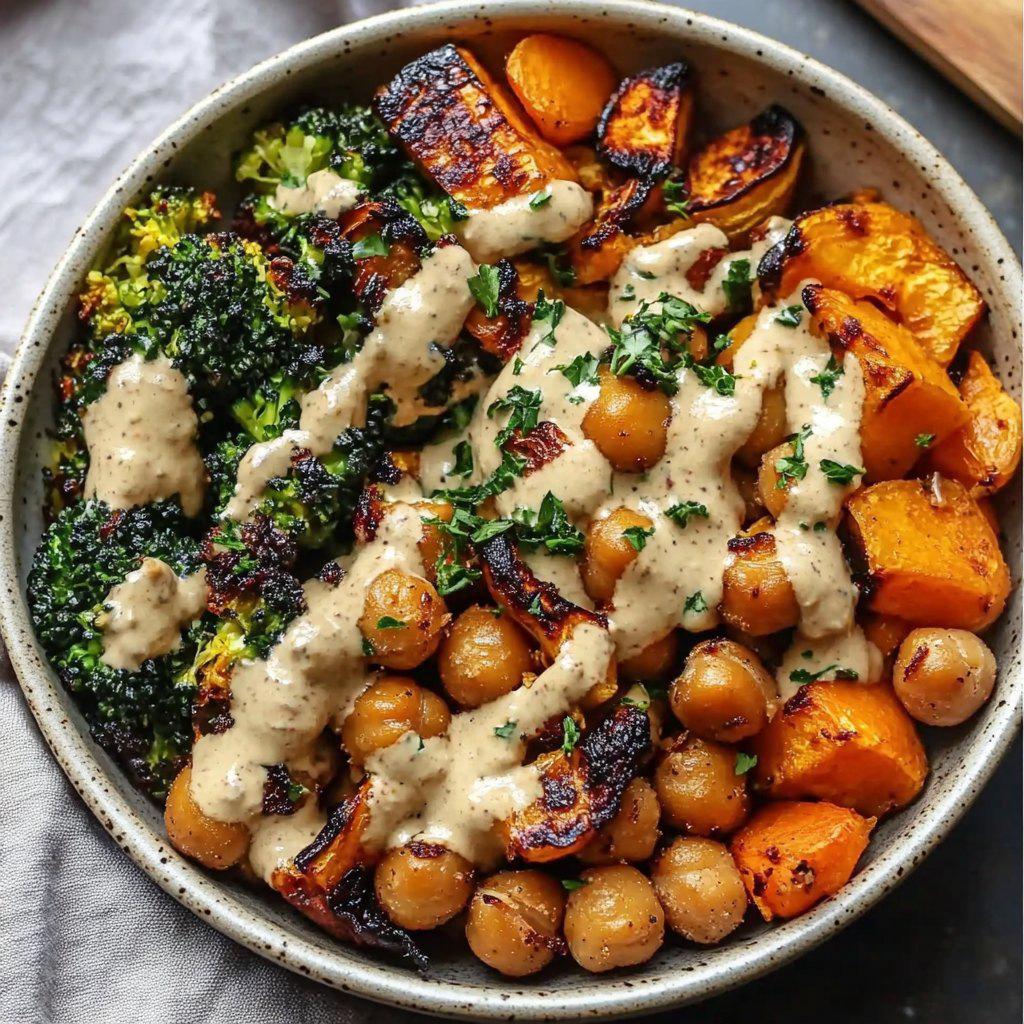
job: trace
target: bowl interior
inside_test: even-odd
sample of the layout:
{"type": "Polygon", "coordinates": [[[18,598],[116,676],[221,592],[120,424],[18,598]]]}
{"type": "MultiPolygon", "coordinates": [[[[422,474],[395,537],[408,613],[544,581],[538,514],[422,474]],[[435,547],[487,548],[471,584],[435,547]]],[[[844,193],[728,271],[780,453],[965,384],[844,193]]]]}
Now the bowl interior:
{"type": "MultiPolygon", "coordinates": [[[[565,4],[561,15],[545,3],[508,0],[501,6],[446,5],[381,18],[313,40],[262,66],[205,102],[136,163],[76,236],[72,250],[41,300],[7,388],[3,490],[13,503],[4,525],[17,583],[6,595],[6,623],[10,647],[31,704],[66,771],[118,841],[172,894],[254,949],[326,982],[385,1001],[455,1015],[565,1017],[599,1014],[618,1016],[705,996],[770,969],[840,927],[899,880],[944,832],[987,777],[1011,730],[1020,691],[1019,593],[990,638],[1002,670],[995,700],[966,727],[927,734],[933,777],[916,805],[877,828],[859,876],[836,898],[799,920],[773,928],[750,923],[721,949],[700,950],[669,943],[653,961],[627,974],[594,978],[564,965],[527,984],[497,979],[443,934],[427,942],[434,961],[426,978],[330,939],[267,894],[203,874],[163,845],[161,816],[90,741],[79,714],[40,657],[20,600],[29,561],[40,532],[40,469],[47,457],[46,429],[52,421],[52,376],[74,328],[73,296],[78,282],[106,238],[120,208],[158,180],[214,188],[226,210],[238,197],[229,162],[252,128],[294,102],[364,99],[404,62],[446,39],[465,40],[484,57],[499,60],[519,33],[543,28],[579,37],[604,50],[621,73],[683,57],[696,69],[700,133],[707,135],[742,122],[771,102],[785,104],[808,128],[811,159],[799,202],[805,205],[842,196],[857,187],[874,186],[892,203],[916,215],[971,275],[991,304],[990,316],[975,337],[1015,396],[1020,395],[1019,270],[977,201],[906,125],[892,121],[848,83],[805,59],[741,30],[687,12],[648,4],[565,4]]],[[[1020,576],[1020,494],[1017,486],[999,504],[1014,579],[1020,576]]]]}

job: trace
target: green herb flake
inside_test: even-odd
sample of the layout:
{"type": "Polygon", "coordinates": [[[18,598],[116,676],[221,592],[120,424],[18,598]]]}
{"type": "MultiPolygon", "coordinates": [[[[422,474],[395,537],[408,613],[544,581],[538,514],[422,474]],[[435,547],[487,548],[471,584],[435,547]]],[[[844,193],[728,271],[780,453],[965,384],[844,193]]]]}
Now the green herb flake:
{"type": "Polygon", "coordinates": [[[454,446],[453,451],[455,458],[453,473],[462,477],[467,477],[472,474],[474,467],[474,461],[471,444],[466,440],[462,440],[454,446]]]}
{"type": "Polygon", "coordinates": [[[514,359],[512,372],[513,376],[519,376],[524,366],[524,364],[520,358],[517,355],[514,359]]]}
{"type": "Polygon", "coordinates": [[[817,384],[821,390],[823,398],[827,401],[837,385],[839,376],[844,374],[844,367],[837,362],[834,356],[830,355],[825,367],[822,372],[809,378],[810,383],[817,384]]]}
{"type": "Polygon", "coordinates": [[[830,482],[839,485],[847,485],[853,482],[854,478],[865,473],[865,469],[849,464],[842,464],[830,459],[822,459],[819,464],[821,471],[830,482]]]}
{"type": "Polygon", "coordinates": [[[690,368],[704,386],[710,388],[723,397],[730,397],[735,394],[736,378],[728,369],[717,364],[706,365],[694,363],[690,368]]]}
{"type": "Polygon", "coordinates": [[[936,435],[931,433],[921,433],[916,435],[915,440],[915,445],[922,449],[926,449],[932,445],[936,439],[936,435]]]}
{"type": "Polygon", "coordinates": [[[700,614],[708,610],[708,605],[701,591],[699,590],[687,598],[684,604],[684,613],[700,614]]]}
{"type": "Polygon", "coordinates": [[[406,622],[390,616],[382,616],[377,623],[377,628],[383,630],[401,629],[406,627],[406,622]]]}
{"type": "Polygon", "coordinates": [[[356,260],[363,260],[378,256],[384,257],[388,255],[389,249],[379,233],[375,233],[358,240],[352,247],[352,257],[356,260]]]}
{"type": "Polygon", "coordinates": [[[647,529],[637,526],[627,528],[623,531],[623,535],[632,547],[638,552],[644,551],[648,538],[654,534],[654,527],[647,529]]]}
{"type": "Polygon", "coordinates": [[[513,721],[508,721],[503,725],[498,727],[494,727],[493,732],[496,737],[503,739],[508,739],[512,737],[516,728],[517,723],[513,721]]]}
{"type": "Polygon", "coordinates": [[[467,283],[471,293],[487,317],[495,317],[498,313],[498,303],[500,295],[500,275],[497,267],[483,264],[479,266],[477,275],[468,279],[467,283]]]}
{"type": "Polygon", "coordinates": [[[804,479],[808,469],[808,465],[804,456],[804,443],[811,435],[811,429],[809,425],[805,425],[802,430],[788,439],[793,445],[793,454],[776,460],[775,467],[778,477],[776,484],[778,489],[784,489],[791,483],[804,479]]]}
{"type": "Polygon", "coordinates": [[[751,267],[749,259],[737,259],[730,262],[725,277],[722,282],[722,288],[725,294],[729,312],[734,315],[742,315],[749,311],[752,306],[752,286],[751,267]]]}
{"type": "Polygon", "coordinates": [[[838,680],[857,681],[860,675],[854,670],[846,668],[842,668],[835,664],[830,664],[814,673],[802,668],[792,671],[789,676],[790,680],[802,685],[814,682],[826,676],[834,671],[834,678],[838,680]]]}
{"type": "Polygon", "coordinates": [[[663,185],[663,193],[666,210],[681,217],[689,217],[689,197],[685,183],[679,180],[671,179],[665,181],[663,185]]]}
{"type": "Polygon", "coordinates": [[[541,336],[536,344],[544,344],[551,347],[555,347],[556,341],[555,332],[565,313],[565,303],[561,300],[549,300],[545,298],[543,291],[539,291],[534,310],[533,322],[538,323],[548,322],[549,326],[547,333],[541,336]]]}
{"type": "Polygon", "coordinates": [[[800,325],[803,313],[803,306],[798,304],[786,307],[777,314],[773,320],[781,326],[793,329],[800,325]]]}
{"type": "Polygon", "coordinates": [[[586,384],[598,384],[598,375],[599,359],[588,352],[577,356],[569,364],[562,364],[551,368],[547,372],[560,372],[574,388],[586,384]]]}
{"type": "Polygon", "coordinates": [[[562,880],[561,883],[562,887],[568,892],[572,892],[582,888],[587,884],[587,880],[568,878],[562,880]]]}
{"type": "Polygon", "coordinates": [[[514,524],[519,545],[528,550],[534,550],[542,545],[552,555],[576,555],[582,551],[585,537],[568,517],[562,501],[549,491],[545,495],[538,510],[518,508],[512,513],[511,520],[505,520],[510,526],[514,524]]]}
{"type": "Polygon", "coordinates": [[[363,656],[368,657],[372,657],[376,652],[375,648],[371,640],[364,636],[361,640],[361,647],[363,656]]]}
{"type": "Polygon", "coordinates": [[[523,437],[537,426],[542,395],[540,390],[529,390],[515,384],[505,396],[494,401],[487,409],[488,418],[493,418],[496,412],[509,411],[510,415],[506,426],[498,432],[495,443],[499,448],[517,432],[523,437]]]}
{"type": "Polygon", "coordinates": [[[550,192],[541,191],[532,195],[529,201],[529,208],[535,211],[540,209],[551,201],[552,195],[550,192]]]}
{"type": "Polygon", "coordinates": [[[734,775],[741,776],[746,774],[758,764],[758,757],[755,755],[751,755],[738,750],[735,760],[734,775]]]}
{"type": "Polygon", "coordinates": [[[565,755],[571,754],[577,743],[580,737],[580,730],[575,720],[571,716],[567,715],[563,718],[563,740],[561,749],[565,755]]]}
{"type": "Polygon", "coordinates": [[[665,514],[679,526],[685,528],[692,517],[709,518],[708,508],[703,504],[691,501],[685,501],[673,505],[665,510],[665,514]]]}

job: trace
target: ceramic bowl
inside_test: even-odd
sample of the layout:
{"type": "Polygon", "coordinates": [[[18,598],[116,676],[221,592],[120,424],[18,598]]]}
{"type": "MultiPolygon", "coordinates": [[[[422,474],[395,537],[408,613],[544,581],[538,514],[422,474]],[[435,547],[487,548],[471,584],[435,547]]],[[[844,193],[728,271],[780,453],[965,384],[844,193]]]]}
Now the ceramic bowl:
{"type": "MultiPolygon", "coordinates": [[[[792,49],[746,30],[685,10],[630,0],[504,0],[499,4],[454,2],[395,12],[339,28],[269,59],[205,98],[147,148],[110,189],[76,233],[31,315],[4,389],[0,446],[0,610],[9,652],[29,704],[61,767],[116,842],[167,892],[219,930],[268,959],[329,985],[389,1004],[451,1017],[568,1019],[621,1017],[698,1000],[763,974],[822,942],[884,896],[945,836],[988,778],[1015,731],[1020,705],[1019,592],[991,637],[1002,670],[995,698],[967,726],[928,736],[933,775],[917,803],[878,828],[856,877],[835,897],[798,919],[773,927],[750,923],[718,949],[696,949],[669,941],[655,959],[634,970],[594,977],[566,962],[526,984],[489,974],[457,941],[432,941],[433,965],[425,976],[330,939],[275,898],[206,873],[167,846],[160,812],[135,791],[108,757],[93,744],[79,714],[47,665],[30,628],[23,592],[28,563],[40,533],[40,468],[46,456],[46,429],[52,421],[52,376],[74,326],[72,297],[124,206],[159,181],[191,182],[216,189],[227,208],[235,199],[228,158],[255,125],[302,97],[364,98],[403,62],[446,40],[464,40],[487,57],[498,58],[517,32],[546,29],[578,37],[605,51],[622,73],[684,56],[697,71],[702,132],[732,127],[772,101],[788,106],[810,131],[812,158],[801,201],[809,203],[843,195],[856,186],[875,185],[895,204],[915,214],[971,275],[991,306],[978,338],[1002,379],[1020,396],[1020,268],[983,205],[938,152],[888,107],[849,80],[792,49]]],[[[1014,577],[1020,578],[1019,497],[1001,503],[1014,577]]]]}

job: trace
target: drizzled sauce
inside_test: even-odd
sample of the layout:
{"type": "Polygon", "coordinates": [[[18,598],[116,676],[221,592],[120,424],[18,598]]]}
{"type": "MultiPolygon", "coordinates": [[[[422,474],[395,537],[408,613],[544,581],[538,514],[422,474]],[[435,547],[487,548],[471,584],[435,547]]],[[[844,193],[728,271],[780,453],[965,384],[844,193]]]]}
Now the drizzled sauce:
{"type": "Polygon", "coordinates": [[[288,217],[320,212],[332,220],[355,207],[362,197],[362,189],[357,183],[339,176],[335,171],[326,168],[310,174],[302,186],[287,186],[278,183],[271,205],[288,217]]]}

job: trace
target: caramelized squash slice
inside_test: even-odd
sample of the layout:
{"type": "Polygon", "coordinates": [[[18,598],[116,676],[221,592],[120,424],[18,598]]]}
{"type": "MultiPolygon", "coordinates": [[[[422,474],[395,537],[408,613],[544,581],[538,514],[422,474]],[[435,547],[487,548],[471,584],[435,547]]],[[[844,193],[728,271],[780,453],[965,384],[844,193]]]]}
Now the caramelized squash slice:
{"type": "Polygon", "coordinates": [[[802,127],[791,114],[782,107],[773,105],[744,125],[731,130],[700,149],[690,160],[687,177],[689,211],[695,221],[712,223],[734,240],[742,237],[769,217],[786,213],[796,186],[805,151],[802,127]]]}
{"type": "Polygon", "coordinates": [[[908,329],[932,359],[944,367],[951,363],[961,342],[986,310],[981,294],[950,256],[929,237],[918,220],[884,203],[838,204],[798,216],[788,235],[763,257],[757,271],[763,292],[769,297],[787,297],[803,279],[813,278],[856,299],[872,299],[908,329]]]}
{"type": "Polygon", "coordinates": [[[1009,482],[1021,460],[1022,442],[1022,418],[1020,406],[1004,389],[981,354],[973,350],[968,356],[968,365],[958,391],[967,407],[970,418],[962,427],[930,450],[928,460],[930,467],[964,484],[975,497],[992,494],[1000,490],[1009,482]]]}
{"type": "Polygon", "coordinates": [[[808,285],[801,295],[811,314],[810,331],[827,339],[840,357],[846,351],[852,352],[860,363],[866,389],[861,426],[862,453],[868,480],[876,481],[900,477],[908,472],[921,455],[920,436],[929,434],[941,440],[959,428],[967,419],[968,411],[945,371],[928,356],[909,331],[890,320],[871,303],[854,301],[842,292],[817,285],[808,285]]]}
{"type": "Polygon", "coordinates": [[[680,61],[659,67],[646,69],[623,80],[603,111],[598,126],[598,154],[609,163],[635,177],[660,179],[683,161],[692,120],[694,100],[688,65],[680,61]]]}
{"type": "Polygon", "coordinates": [[[543,140],[520,112],[513,99],[466,50],[447,43],[407,64],[392,81],[378,90],[374,100],[374,109],[414,162],[449,195],[470,208],[487,209],[517,195],[535,192],[554,179],[577,180],[572,164],[551,144],[543,140]]]}
{"type": "Polygon", "coordinates": [[[765,920],[798,916],[826,897],[833,895],[849,880],[868,842],[875,819],[862,817],[854,811],[828,803],[783,802],[767,805],[760,809],[731,840],[731,852],[752,900],[765,920]]]}
{"type": "Polygon", "coordinates": [[[914,725],[888,685],[836,681],[812,683],[801,688],[753,742],[757,756],[756,775],[757,785],[771,797],[787,799],[819,798],[876,817],[906,805],[920,792],[928,772],[927,759],[914,725]]]}
{"type": "Polygon", "coordinates": [[[513,91],[544,138],[559,147],[583,140],[594,131],[607,98],[615,87],[615,74],[605,57],[589,46],[576,40],[552,34],[536,33],[523,38],[513,49],[506,61],[506,75],[513,91]]]}
{"type": "Polygon", "coordinates": [[[930,482],[908,480],[888,481],[864,488],[852,496],[847,504],[849,530],[864,562],[869,607],[875,612],[898,617],[916,625],[942,626],[980,632],[1002,614],[1011,585],[1009,571],[1001,553],[996,536],[984,512],[961,484],[935,476],[930,482]]]}

